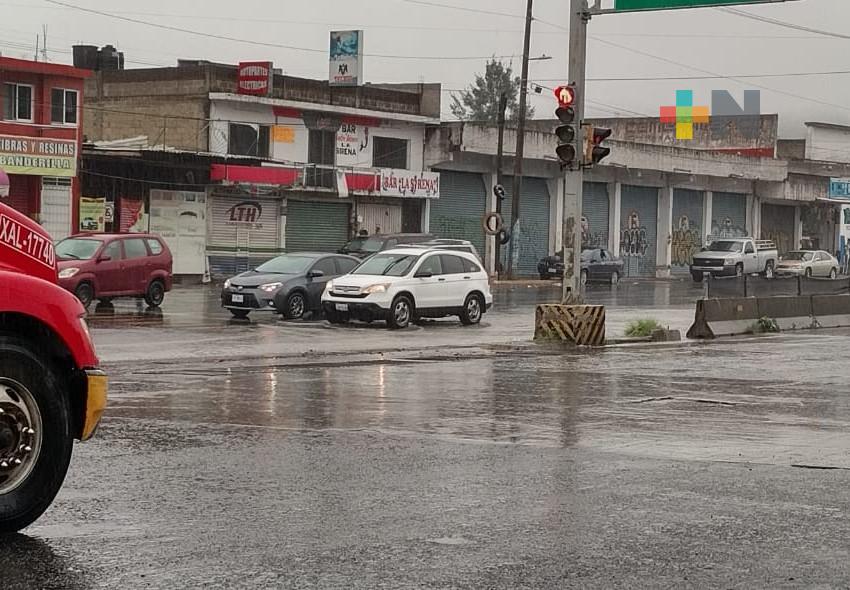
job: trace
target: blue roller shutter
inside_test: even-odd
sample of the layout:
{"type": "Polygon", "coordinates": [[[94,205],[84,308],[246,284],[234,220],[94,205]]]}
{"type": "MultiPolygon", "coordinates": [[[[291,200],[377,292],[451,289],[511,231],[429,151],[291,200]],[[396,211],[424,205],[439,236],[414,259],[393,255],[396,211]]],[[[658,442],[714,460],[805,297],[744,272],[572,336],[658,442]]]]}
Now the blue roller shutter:
{"type": "Polygon", "coordinates": [[[746,214],[746,207],[747,199],[745,194],[714,192],[712,202],[712,218],[711,233],[712,239],[736,237],[747,237],[746,214]]]}
{"type": "Polygon", "coordinates": [[[642,187],[627,185],[623,185],[621,196],[621,239],[620,254],[623,258],[625,265],[624,271],[626,276],[637,277],[656,277],[657,225],[658,189],[651,187],[642,187]]]}
{"type": "Polygon", "coordinates": [[[603,183],[596,183],[586,182],[583,188],[582,213],[582,248],[609,248],[609,214],[610,206],[607,185],[603,183]]]}
{"type": "Polygon", "coordinates": [[[703,220],[704,212],[704,194],[698,191],[683,189],[674,189],[671,240],[672,251],[671,268],[673,273],[688,273],[695,253],[700,251],[705,233],[703,220]]]}
{"type": "Polygon", "coordinates": [[[482,226],[482,219],[487,209],[487,197],[483,177],[479,174],[456,172],[441,172],[440,187],[440,198],[431,201],[430,214],[430,232],[441,238],[463,239],[472,242],[483,257],[485,250],[485,236],[482,226]]]}
{"type": "MultiPolygon", "coordinates": [[[[538,275],[537,264],[539,260],[549,254],[550,216],[550,198],[546,180],[541,178],[524,178],[522,183],[521,202],[521,235],[514,247],[519,249],[518,265],[515,274],[519,276],[529,277],[538,275]]],[[[507,228],[512,228],[512,189],[513,181],[512,177],[505,178],[506,198],[502,207],[502,215],[507,228]]],[[[503,247],[503,261],[507,260],[508,247],[503,247]]]]}

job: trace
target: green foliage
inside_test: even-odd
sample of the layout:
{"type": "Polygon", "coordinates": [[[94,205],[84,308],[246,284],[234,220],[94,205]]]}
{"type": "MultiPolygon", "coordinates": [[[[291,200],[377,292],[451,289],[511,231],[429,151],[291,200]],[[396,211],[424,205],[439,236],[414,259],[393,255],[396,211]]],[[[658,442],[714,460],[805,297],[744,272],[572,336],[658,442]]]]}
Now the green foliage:
{"type": "MultiPolygon", "coordinates": [[[[503,91],[507,95],[507,118],[511,120],[517,120],[519,111],[518,100],[521,81],[519,77],[514,77],[511,65],[492,58],[487,64],[483,75],[476,75],[474,83],[464,90],[454,94],[450,108],[453,115],[459,119],[465,121],[485,122],[493,125],[497,125],[500,97],[503,91]]],[[[526,110],[526,118],[533,118],[534,110],[527,105],[526,110]]]]}
{"type": "Polygon", "coordinates": [[[642,319],[632,321],[628,324],[625,330],[625,335],[628,337],[650,337],[654,331],[663,327],[654,319],[642,319]]]}
{"type": "Polygon", "coordinates": [[[776,319],[765,316],[753,323],[750,329],[753,334],[774,333],[778,333],[781,331],[776,319]]]}

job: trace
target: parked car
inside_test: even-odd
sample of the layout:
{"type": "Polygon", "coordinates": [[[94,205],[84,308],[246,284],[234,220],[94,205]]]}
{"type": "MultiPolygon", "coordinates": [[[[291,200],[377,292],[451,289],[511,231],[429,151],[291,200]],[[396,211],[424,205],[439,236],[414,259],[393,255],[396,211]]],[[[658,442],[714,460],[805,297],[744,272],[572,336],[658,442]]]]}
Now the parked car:
{"type": "Polygon", "coordinates": [[[825,251],[811,251],[801,250],[786,253],[780,260],[775,270],[777,276],[797,276],[838,278],[840,263],[835,257],[825,251]]]}
{"type": "Polygon", "coordinates": [[[391,249],[403,244],[418,244],[435,239],[435,235],[424,233],[391,233],[387,234],[377,234],[368,237],[361,243],[357,237],[343,247],[344,253],[360,258],[365,258],[379,252],[391,249]]]}
{"type": "Polygon", "coordinates": [[[397,246],[400,248],[404,247],[415,248],[424,248],[445,250],[465,252],[469,253],[476,257],[479,261],[483,260],[476,248],[469,240],[439,238],[416,244],[405,244],[397,246]]]}
{"type": "Polygon", "coordinates": [[[749,238],[731,238],[714,241],[693,257],[693,263],[690,268],[693,280],[697,282],[701,282],[705,273],[715,276],[742,276],[746,274],[761,273],[768,278],[772,278],[779,258],[776,246],[772,241],[749,238]]]}
{"type": "Polygon", "coordinates": [[[351,319],[368,321],[385,320],[391,329],[403,328],[420,318],[435,318],[457,315],[464,325],[478,324],[493,302],[487,274],[474,256],[468,253],[431,249],[399,248],[375,254],[355,269],[352,273],[329,282],[321,299],[327,319],[332,323],[344,323],[351,319]]]}
{"type": "Polygon", "coordinates": [[[305,252],[282,255],[266,262],[254,269],[226,280],[221,293],[222,307],[228,309],[236,318],[246,318],[253,311],[266,311],[280,313],[287,319],[300,319],[308,312],[321,310],[321,298],[327,282],[335,277],[349,273],[360,264],[360,260],[350,256],[335,254],[305,252]]]}
{"type": "Polygon", "coordinates": [[[368,240],[368,236],[356,236],[349,241],[336,252],[342,254],[350,255],[355,252],[360,252],[364,243],[368,240]]]}
{"type": "MultiPolygon", "coordinates": [[[[582,285],[592,281],[602,281],[617,284],[624,273],[624,263],[621,258],[615,256],[609,251],[605,249],[587,249],[582,251],[581,260],[581,271],[580,278],[582,285]]],[[[561,251],[552,256],[544,257],[538,264],[538,271],[542,280],[547,280],[554,277],[561,278],[564,272],[563,252],[561,251]]]]}
{"type": "Polygon", "coordinates": [[[132,297],[143,298],[150,307],[157,307],[162,304],[166,293],[172,289],[172,254],[163,240],[155,234],[89,234],[72,236],[57,243],[55,249],[58,262],[60,286],[75,294],[86,308],[95,298],[105,303],[119,297],[132,297]]]}

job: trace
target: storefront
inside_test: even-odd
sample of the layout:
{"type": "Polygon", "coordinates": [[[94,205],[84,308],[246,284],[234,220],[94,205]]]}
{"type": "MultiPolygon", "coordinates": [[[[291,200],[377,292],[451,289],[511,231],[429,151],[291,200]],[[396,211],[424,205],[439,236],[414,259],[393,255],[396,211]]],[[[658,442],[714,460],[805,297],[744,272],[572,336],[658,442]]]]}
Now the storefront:
{"type": "Polygon", "coordinates": [[[712,221],[710,231],[711,239],[743,237],[748,236],[747,221],[747,195],[735,193],[714,192],[712,200],[712,221]]]}
{"type": "Polygon", "coordinates": [[[300,196],[289,196],[286,200],[285,218],[286,222],[285,241],[285,250],[289,252],[310,251],[335,252],[347,242],[351,234],[351,204],[349,200],[338,199],[332,200],[317,200],[306,195],[300,196]]]}
{"type": "Polygon", "coordinates": [[[770,240],[776,244],[780,256],[792,250],[799,248],[796,237],[796,229],[795,225],[797,213],[797,207],[765,203],[761,206],[761,239],[770,240]]]}
{"type": "Polygon", "coordinates": [[[621,192],[621,218],[620,254],[624,262],[624,272],[627,277],[656,277],[658,200],[659,188],[622,185],[621,192]]]}
{"type": "Polygon", "coordinates": [[[216,188],[208,195],[206,253],[209,258],[210,270],[215,275],[231,275],[246,271],[283,252],[281,212],[282,198],[260,197],[247,194],[228,194],[216,188]]]}
{"type": "Polygon", "coordinates": [[[430,213],[430,232],[441,238],[463,239],[472,242],[482,255],[485,251],[486,240],[482,225],[482,219],[488,208],[487,197],[482,174],[445,171],[441,173],[440,198],[431,202],[430,213]]]}
{"type": "Polygon", "coordinates": [[[150,231],[159,235],[165,240],[173,256],[173,273],[177,275],[202,275],[206,272],[207,202],[206,192],[170,191],[154,189],[150,193],[150,231]]]}
{"type": "Polygon", "coordinates": [[[684,274],[689,273],[694,254],[700,251],[703,245],[704,227],[704,192],[686,189],[674,189],[673,196],[672,224],[671,231],[671,272],[684,274]]]}
{"type": "Polygon", "coordinates": [[[607,185],[603,183],[585,182],[583,188],[582,211],[582,248],[610,248],[609,233],[609,225],[610,203],[607,185]]]}
{"type": "MultiPolygon", "coordinates": [[[[522,179],[520,218],[520,236],[512,235],[514,254],[517,261],[514,271],[516,276],[530,277],[538,275],[537,265],[540,260],[549,254],[550,230],[550,197],[546,179],[530,177],[522,179]]],[[[508,176],[505,180],[506,196],[502,208],[502,214],[506,227],[513,231],[512,202],[512,194],[513,178],[508,176]]],[[[503,264],[506,264],[508,252],[512,249],[509,245],[502,248],[503,264]]]]}

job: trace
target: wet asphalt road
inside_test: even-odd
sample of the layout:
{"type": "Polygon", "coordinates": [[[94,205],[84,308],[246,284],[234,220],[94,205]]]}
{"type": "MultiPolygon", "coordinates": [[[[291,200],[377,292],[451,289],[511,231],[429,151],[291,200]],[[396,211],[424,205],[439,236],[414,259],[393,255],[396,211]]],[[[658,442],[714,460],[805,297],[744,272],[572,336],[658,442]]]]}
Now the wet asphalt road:
{"type": "MultiPolygon", "coordinates": [[[[848,549],[850,389],[842,351],[850,346],[850,331],[737,339],[706,345],[619,347],[596,352],[566,352],[530,346],[534,302],[553,300],[554,291],[522,288],[499,292],[497,308],[481,328],[462,328],[454,322],[437,322],[395,334],[374,326],[332,328],[321,322],[284,323],[268,317],[249,323],[232,322],[216,308],[215,291],[196,288],[173,292],[160,316],[121,302],[92,318],[95,338],[113,380],[111,406],[96,440],[77,447],[68,481],[52,509],[24,535],[0,543],[0,578],[3,588],[741,588],[849,587],[848,549]]],[[[653,317],[672,325],[686,324],[697,290],[686,282],[592,288],[589,300],[606,302],[614,327],[634,317],[653,317]]]]}

